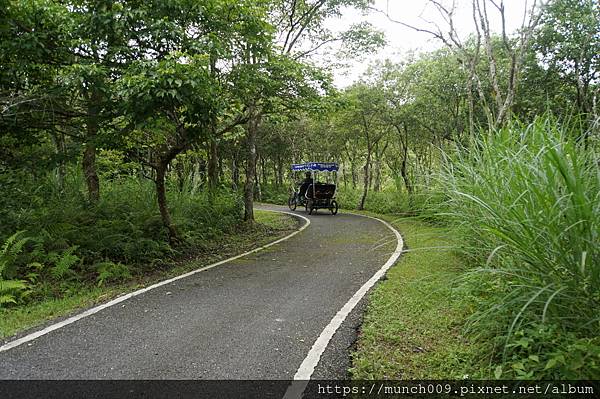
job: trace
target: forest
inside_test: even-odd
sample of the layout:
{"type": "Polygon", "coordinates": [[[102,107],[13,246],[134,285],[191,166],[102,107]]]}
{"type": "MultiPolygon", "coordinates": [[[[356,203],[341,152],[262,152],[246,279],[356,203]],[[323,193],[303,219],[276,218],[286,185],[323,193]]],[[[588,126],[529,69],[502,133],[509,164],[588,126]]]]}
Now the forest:
{"type": "MultiPolygon", "coordinates": [[[[442,44],[437,50],[406,53],[402,58],[373,62],[358,80],[341,89],[334,84],[333,73],[338,66],[384,49],[387,40],[377,27],[360,20],[341,32],[332,31],[325,22],[340,17],[346,8],[382,13],[368,0],[0,0],[0,314],[3,338],[47,318],[87,304],[125,284],[144,284],[146,276],[172,272],[189,259],[213,256],[229,242],[247,246],[295,227],[254,211],[255,202],[285,205],[296,180],[289,167],[293,163],[318,161],[339,163],[337,200],[343,211],[364,212],[416,225],[415,241],[427,230],[436,232],[428,247],[414,253],[427,265],[428,256],[457,259],[440,272],[435,283],[448,289],[458,308],[442,310],[452,319],[446,330],[464,345],[437,361],[437,371],[416,376],[427,378],[457,378],[440,364],[448,362],[475,379],[600,379],[600,72],[600,9],[594,0],[555,0],[523,3],[524,19],[517,32],[490,29],[492,14],[505,24],[503,0],[474,0],[468,4],[476,31],[464,36],[454,24],[452,2],[424,0],[446,20],[446,26],[412,27],[442,44]]],[[[366,335],[350,373],[356,378],[406,377],[368,360],[369,350],[389,352],[366,335]]]]}

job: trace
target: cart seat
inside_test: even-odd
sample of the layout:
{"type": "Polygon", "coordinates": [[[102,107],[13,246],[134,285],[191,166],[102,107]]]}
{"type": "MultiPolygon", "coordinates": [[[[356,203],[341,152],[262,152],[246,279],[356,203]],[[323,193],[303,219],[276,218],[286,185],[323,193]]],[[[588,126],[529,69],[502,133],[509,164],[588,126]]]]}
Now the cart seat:
{"type": "Polygon", "coordinates": [[[306,192],[306,197],[310,199],[329,199],[333,198],[335,194],[336,186],[335,184],[319,183],[314,183],[314,198],[313,197],[313,183],[309,186],[306,192]]]}

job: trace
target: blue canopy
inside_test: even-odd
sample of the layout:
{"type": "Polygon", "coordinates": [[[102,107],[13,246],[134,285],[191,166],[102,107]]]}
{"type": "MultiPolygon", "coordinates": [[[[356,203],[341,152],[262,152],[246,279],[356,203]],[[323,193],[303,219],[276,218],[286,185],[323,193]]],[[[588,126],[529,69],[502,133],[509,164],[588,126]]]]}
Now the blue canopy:
{"type": "Polygon", "coordinates": [[[292,164],[291,169],[293,171],[328,171],[330,172],[339,170],[339,167],[337,163],[331,163],[309,162],[311,163],[297,164],[292,164]]]}

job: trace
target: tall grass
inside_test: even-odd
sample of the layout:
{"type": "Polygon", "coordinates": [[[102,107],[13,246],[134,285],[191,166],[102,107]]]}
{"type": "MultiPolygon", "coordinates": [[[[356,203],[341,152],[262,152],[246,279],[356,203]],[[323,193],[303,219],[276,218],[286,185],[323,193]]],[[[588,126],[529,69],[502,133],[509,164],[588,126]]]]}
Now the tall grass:
{"type": "Polygon", "coordinates": [[[576,142],[576,132],[560,127],[550,118],[541,118],[527,126],[517,123],[473,141],[469,149],[460,150],[449,157],[442,179],[448,188],[445,216],[458,225],[466,255],[478,266],[466,275],[465,286],[477,294],[476,312],[470,326],[473,332],[497,345],[493,362],[496,377],[541,378],[600,378],[600,237],[600,174],[598,153],[591,149],[585,149],[576,142]]]}

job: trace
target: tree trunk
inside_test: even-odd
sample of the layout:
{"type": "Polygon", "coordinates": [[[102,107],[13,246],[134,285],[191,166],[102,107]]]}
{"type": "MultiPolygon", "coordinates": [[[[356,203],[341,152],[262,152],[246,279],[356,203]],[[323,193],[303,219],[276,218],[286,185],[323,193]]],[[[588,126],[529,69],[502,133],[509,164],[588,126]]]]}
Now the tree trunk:
{"type": "Polygon", "coordinates": [[[375,162],[375,170],[374,187],[374,191],[378,193],[381,189],[381,163],[379,159],[375,162]]]}
{"type": "Polygon", "coordinates": [[[263,185],[261,183],[258,174],[259,173],[255,174],[255,179],[256,197],[257,201],[261,202],[262,200],[262,189],[263,185]]]}
{"type": "Polygon", "coordinates": [[[176,162],[174,169],[177,176],[177,185],[179,192],[183,192],[184,190],[186,176],[185,175],[185,168],[183,162],[183,161],[179,162],[176,162]]]}
{"type": "Polygon", "coordinates": [[[244,220],[251,223],[254,222],[253,204],[254,200],[254,181],[256,173],[256,142],[257,132],[260,122],[260,115],[256,115],[256,112],[251,112],[251,117],[248,122],[246,131],[247,137],[246,171],[244,191],[244,220]]]}
{"type": "Polygon", "coordinates": [[[66,158],[65,152],[66,152],[65,142],[64,135],[56,132],[52,132],[52,138],[55,145],[55,150],[57,155],[59,159],[57,169],[56,167],[56,172],[59,188],[62,191],[64,188],[64,181],[67,173],[65,160],[66,158]]]}
{"type": "Polygon", "coordinates": [[[412,194],[413,190],[410,180],[407,173],[407,149],[408,148],[404,147],[404,152],[400,170],[407,192],[409,196],[412,194]]]}
{"type": "Polygon", "coordinates": [[[95,203],[99,200],[100,194],[99,178],[96,172],[96,149],[95,144],[91,141],[88,135],[88,140],[85,145],[82,164],[88,192],[88,197],[89,201],[95,203]]]}
{"type": "Polygon", "coordinates": [[[282,187],[283,185],[283,162],[281,158],[282,157],[278,157],[277,166],[277,178],[278,182],[277,183],[279,187],[282,187]]]}
{"type": "Polygon", "coordinates": [[[268,183],[268,164],[264,156],[260,158],[261,160],[261,168],[262,186],[265,187],[268,183]]]}
{"type": "Polygon", "coordinates": [[[209,138],[208,149],[208,163],[207,167],[208,177],[208,186],[209,190],[213,190],[217,187],[219,183],[218,166],[218,161],[219,159],[217,141],[213,138],[209,138]]]}
{"type": "Polygon", "coordinates": [[[88,191],[88,198],[90,202],[96,203],[100,197],[100,191],[99,178],[96,169],[96,139],[99,128],[98,125],[98,109],[94,102],[99,101],[96,94],[92,94],[88,108],[87,123],[86,141],[83,154],[82,165],[88,191]]]}
{"type": "Polygon", "coordinates": [[[232,172],[232,185],[233,190],[237,190],[239,186],[239,179],[240,177],[238,163],[238,158],[237,151],[232,158],[232,162],[231,166],[232,172]]]}
{"type": "Polygon", "coordinates": [[[372,162],[370,166],[369,164],[369,190],[372,190],[373,184],[373,165],[372,162]]]}
{"type": "Polygon", "coordinates": [[[369,180],[370,170],[369,166],[371,162],[371,152],[372,150],[370,144],[367,147],[367,158],[365,164],[363,168],[364,173],[363,188],[363,193],[361,197],[360,203],[358,205],[358,210],[364,210],[364,206],[366,201],[367,196],[369,187],[369,180]]]}
{"type": "Polygon", "coordinates": [[[161,163],[156,166],[156,178],[155,183],[156,187],[157,199],[160,213],[163,224],[168,231],[170,243],[173,244],[180,241],[176,227],[173,225],[167,203],[165,184],[165,180],[167,164],[161,163]]]}

